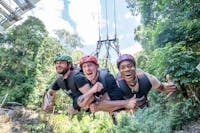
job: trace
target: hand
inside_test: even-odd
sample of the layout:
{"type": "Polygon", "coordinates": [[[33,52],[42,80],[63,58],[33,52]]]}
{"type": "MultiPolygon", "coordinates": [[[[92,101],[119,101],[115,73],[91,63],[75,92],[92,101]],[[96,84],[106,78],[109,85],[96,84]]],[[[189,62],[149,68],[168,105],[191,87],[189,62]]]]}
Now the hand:
{"type": "Polygon", "coordinates": [[[72,107],[74,106],[69,106],[68,108],[68,112],[71,116],[72,115],[78,112],[78,110],[76,110],[72,107]]]}
{"type": "Polygon", "coordinates": [[[93,103],[94,104],[90,104],[90,111],[93,113],[98,111],[98,109],[97,105],[93,103]]]}
{"type": "Polygon", "coordinates": [[[169,74],[167,74],[166,77],[167,82],[165,83],[163,83],[164,88],[163,91],[167,93],[169,93],[167,97],[169,97],[175,90],[176,92],[176,86],[171,80],[169,74]]]}
{"type": "Polygon", "coordinates": [[[140,98],[137,98],[137,101],[138,107],[142,108],[141,109],[145,107],[148,107],[149,104],[147,98],[144,96],[140,98]]]}
{"type": "Polygon", "coordinates": [[[141,76],[145,74],[144,71],[140,70],[142,69],[137,68],[136,70],[136,74],[137,76],[141,76]]]}
{"type": "Polygon", "coordinates": [[[134,111],[136,111],[138,109],[137,98],[136,100],[136,95],[133,96],[133,97],[129,99],[127,105],[125,105],[126,110],[127,109],[130,109],[134,111]]]}
{"type": "Polygon", "coordinates": [[[94,83],[96,84],[91,88],[93,92],[94,93],[99,92],[103,89],[103,85],[99,82],[96,82],[98,83],[94,83]]]}
{"type": "Polygon", "coordinates": [[[53,101],[53,96],[51,96],[49,92],[47,92],[44,97],[43,102],[42,108],[44,111],[48,111],[52,109],[53,104],[52,99],[53,101]]]}

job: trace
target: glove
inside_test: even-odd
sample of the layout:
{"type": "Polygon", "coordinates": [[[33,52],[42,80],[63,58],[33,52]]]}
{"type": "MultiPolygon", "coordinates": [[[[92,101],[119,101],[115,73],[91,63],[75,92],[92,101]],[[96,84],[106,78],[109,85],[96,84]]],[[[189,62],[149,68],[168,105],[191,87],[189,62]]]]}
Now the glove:
{"type": "Polygon", "coordinates": [[[45,96],[44,94],[43,102],[42,109],[46,111],[52,109],[53,101],[52,103],[53,97],[54,96],[51,96],[49,92],[46,92],[45,96]]]}

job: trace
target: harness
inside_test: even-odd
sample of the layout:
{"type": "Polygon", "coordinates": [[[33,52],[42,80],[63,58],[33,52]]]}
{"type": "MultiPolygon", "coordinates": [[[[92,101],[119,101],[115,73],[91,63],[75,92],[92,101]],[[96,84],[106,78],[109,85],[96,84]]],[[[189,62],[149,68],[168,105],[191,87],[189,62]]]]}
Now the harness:
{"type": "Polygon", "coordinates": [[[106,76],[107,78],[109,74],[109,70],[107,68],[103,68],[100,70],[99,81],[103,84],[104,88],[102,91],[103,95],[106,91],[107,85],[106,80],[106,76]]]}
{"type": "Polygon", "coordinates": [[[104,93],[105,94],[107,90],[106,88],[107,88],[106,78],[109,74],[109,70],[106,68],[102,68],[99,72],[99,79],[98,77],[99,82],[101,82],[102,83],[104,88],[99,92],[95,93],[94,96],[96,101],[100,101],[100,100],[104,93]]]}
{"type": "Polygon", "coordinates": [[[149,80],[145,74],[144,75],[138,76],[136,77],[138,78],[139,90],[137,91],[132,91],[131,88],[130,89],[126,82],[122,77],[118,78],[117,81],[119,86],[122,91],[122,92],[124,99],[129,99],[135,95],[136,93],[136,98],[142,98],[144,96],[146,102],[143,104],[140,105],[140,106],[142,109],[145,103],[145,107],[147,104],[148,106],[148,100],[147,96],[149,92],[152,87],[152,86],[149,80]]]}
{"type": "Polygon", "coordinates": [[[67,79],[68,84],[66,85],[65,79],[62,78],[64,77],[59,76],[61,77],[58,77],[56,81],[59,87],[62,88],[63,91],[69,96],[73,99],[76,95],[77,91],[74,80],[73,79],[74,75],[78,73],[78,71],[76,70],[72,71],[71,70],[69,77],[67,79]]]}

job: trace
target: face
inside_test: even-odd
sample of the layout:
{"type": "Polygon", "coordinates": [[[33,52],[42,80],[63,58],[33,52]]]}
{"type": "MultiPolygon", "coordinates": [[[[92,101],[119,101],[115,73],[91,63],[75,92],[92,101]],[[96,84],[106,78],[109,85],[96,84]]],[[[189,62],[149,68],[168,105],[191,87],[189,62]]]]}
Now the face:
{"type": "Polygon", "coordinates": [[[95,64],[91,62],[87,62],[83,64],[82,67],[83,72],[86,77],[89,81],[92,81],[96,79],[97,72],[98,70],[98,66],[95,64]]]}
{"type": "Polygon", "coordinates": [[[56,69],[57,73],[61,74],[65,74],[69,69],[68,63],[65,61],[59,60],[55,62],[56,69]]]}
{"type": "Polygon", "coordinates": [[[128,61],[125,61],[121,62],[119,67],[119,71],[122,77],[123,78],[124,78],[126,82],[128,82],[134,80],[136,77],[136,69],[132,62],[128,61]]]}

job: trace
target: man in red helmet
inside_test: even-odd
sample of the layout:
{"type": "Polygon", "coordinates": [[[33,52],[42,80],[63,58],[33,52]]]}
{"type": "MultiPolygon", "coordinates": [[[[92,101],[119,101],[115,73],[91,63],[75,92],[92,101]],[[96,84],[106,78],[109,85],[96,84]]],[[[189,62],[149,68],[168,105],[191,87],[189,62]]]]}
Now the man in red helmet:
{"type": "MultiPolygon", "coordinates": [[[[123,99],[121,91],[116,83],[116,81],[114,77],[106,70],[108,69],[100,69],[99,71],[99,65],[97,60],[96,57],[92,56],[85,56],[81,58],[80,62],[80,66],[81,70],[86,77],[89,81],[91,87],[97,83],[98,82],[102,83],[104,88],[101,91],[94,94],[94,97],[98,104],[98,106],[95,106],[92,103],[93,107],[90,108],[92,109],[91,112],[100,110],[110,112],[123,108],[130,109],[136,109],[137,107],[137,101],[134,96],[128,100],[125,100],[123,99]]],[[[85,92],[89,90],[84,90],[85,92]]]]}
{"type": "Polygon", "coordinates": [[[128,54],[122,54],[117,60],[117,65],[119,72],[121,76],[117,81],[119,86],[122,91],[123,96],[125,99],[129,99],[130,98],[134,95],[136,95],[137,98],[141,98],[143,97],[147,100],[139,107],[143,108],[144,106],[148,106],[148,103],[147,96],[151,88],[153,88],[159,91],[161,91],[167,93],[173,93],[176,89],[176,87],[174,83],[170,80],[169,76],[166,77],[168,82],[161,82],[155,77],[154,76],[147,73],[144,74],[139,76],[136,75],[136,64],[135,60],[133,56],[128,54]]]}

